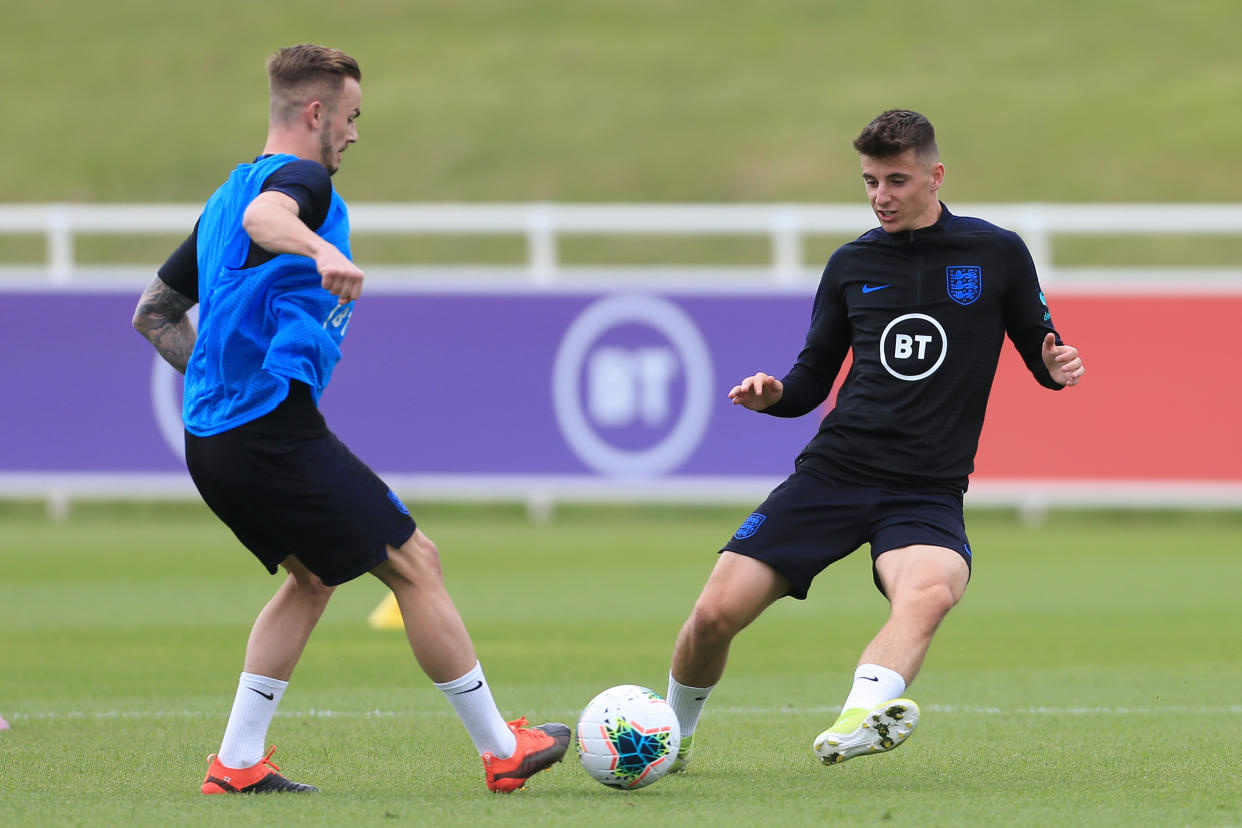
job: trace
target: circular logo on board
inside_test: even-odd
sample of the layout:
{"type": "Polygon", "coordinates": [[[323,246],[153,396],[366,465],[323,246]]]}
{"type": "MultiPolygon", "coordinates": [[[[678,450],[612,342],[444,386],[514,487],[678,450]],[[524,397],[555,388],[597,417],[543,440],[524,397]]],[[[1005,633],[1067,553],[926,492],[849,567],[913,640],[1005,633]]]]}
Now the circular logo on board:
{"type": "Polygon", "coordinates": [[[554,410],[560,429],[569,446],[585,465],[610,476],[655,476],[675,469],[688,459],[703,439],[710,417],[713,371],[708,348],[694,321],[675,304],[655,296],[623,294],[604,298],[587,307],[568,328],[555,357],[552,382],[554,410]]]}

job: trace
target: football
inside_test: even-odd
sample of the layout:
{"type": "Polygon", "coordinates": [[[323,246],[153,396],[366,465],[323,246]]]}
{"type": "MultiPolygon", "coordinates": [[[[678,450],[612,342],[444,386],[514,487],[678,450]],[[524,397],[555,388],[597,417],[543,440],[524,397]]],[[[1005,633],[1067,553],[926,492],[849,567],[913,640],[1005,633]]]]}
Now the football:
{"type": "Polygon", "coordinates": [[[676,758],[680,745],[680,729],[675,712],[665,699],[653,690],[635,685],[620,685],[601,692],[586,705],[577,724],[577,747],[581,764],[592,778],[609,787],[626,790],[643,788],[657,781],[666,774],[676,758]]]}

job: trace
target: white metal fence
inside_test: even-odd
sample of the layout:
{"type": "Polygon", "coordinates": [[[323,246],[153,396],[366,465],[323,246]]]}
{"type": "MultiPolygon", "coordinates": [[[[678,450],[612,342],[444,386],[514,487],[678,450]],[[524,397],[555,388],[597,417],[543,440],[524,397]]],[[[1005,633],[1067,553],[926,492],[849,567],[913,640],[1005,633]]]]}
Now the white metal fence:
{"type": "MultiPolygon", "coordinates": [[[[525,260],[505,266],[457,266],[420,262],[388,268],[368,267],[368,283],[424,278],[450,280],[458,289],[473,277],[484,290],[498,287],[561,288],[582,280],[652,284],[674,288],[699,272],[731,289],[810,291],[823,264],[813,261],[831,251],[807,251],[808,238],[817,235],[855,236],[876,224],[867,205],[746,204],[361,204],[351,205],[351,223],[356,234],[518,235],[525,239],[525,260]],[[770,252],[767,263],[755,266],[567,266],[560,254],[562,240],[574,236],[664,235],[766,237],[770,252]]],[[[1122,294],[1242,294],[1242,262],[1222,266],[1138,267],[1058,267],[1056,244],[1068,236],[1242,236],[1242,204],[1031,204],[952,204],[955,214],[978,216],[1018,232],[1028,244],[1045,285],[1061,293],[1106,291],[1122,294]]],[[[0,260],[0,289],[93,290],[105,285],[131,290],[148,280],[153,264],[100,266],[81,263],[76,251],[81,235],[187,234],[201,206],[180,204],[116,205],[29,204],[0,206],[0,235],[42,236],[46,251],[42,262],[20,264],[0,260]]],[[[1116,482],[1104,488],[1094,483],[1039,488],[994,486],[973,493],[977,502],[1018,504],[1035,510],[1051,504],[1230,506],[1242,505],[1242,482],[1157,486],[1116,482]]],[[[666,491],[655,481],[634,489],[608,481],[574,482],[559,488],[533,487],[528,480],[499,480],[481,495],[475,480],[452,486],[438,479],[433,493],[414,479],[401,482],[428,498],[437,495],[468,499],[474,496],[524,497],[534,508],[562,498],[696,500],[685,488],[666,491]]],[[[0,486],[0,496],[44,494],[52,505],[80,496],[188,496],[188,482],[131,477],[120,483],[113,476],[27,477],[0,486]]],[[[692,490],[708,501],[738,497],[733,489],[705,485],[692,490]]]]}
{"type": "MultiPolygon", "coordinates": [[[[734,235],[767,237],[771,254],[766,268],[735,268],[737,275],[771,284],[794,285],[816,276],[822,264],[808,264],[806,237],[813,234],[859,234],[876,223],[866,205],[756,204],[715,205],[705,204],[362,204],[351,205],[351,223],[355,234],[517,234],[525,238],[526,261],[523,265],[477,269],[496,275],[517,276],[535,284],[549,284],[578,275],[607,277],[621,273],[662,278],[660,267],[567,267],[560,261],[560,240],[571,235],[734,235]]],[[[1083,282],[1138,291],[1175,280],[1180,291],[1235,289],[1242,280],[1242,262],[1235,267],[1119,268],[1057,268],[1054,248],[1059,237],[1088,234],[1130,236],[1145,235],[1242,236],[1242,204],[1029,204],[953,204],[955,214],[978,216],[1018,232],[1028,244],[1045,284],[1072,287],[1083,282]]],[[[201,207],[181,204],[117,205],[32,204],[0,206],[0,234],[43,235],[47,252],[43,266],[0,264],[0,277],[66,286],[100,268],[84,267],[74,255],[79,234],[181,234],[191,229],[201,207]]],[[[419,263],[413,261],[403,272],[417,273],[419,263]]],[[[677,266],[683,274],[696,268],[677,266]]]]}

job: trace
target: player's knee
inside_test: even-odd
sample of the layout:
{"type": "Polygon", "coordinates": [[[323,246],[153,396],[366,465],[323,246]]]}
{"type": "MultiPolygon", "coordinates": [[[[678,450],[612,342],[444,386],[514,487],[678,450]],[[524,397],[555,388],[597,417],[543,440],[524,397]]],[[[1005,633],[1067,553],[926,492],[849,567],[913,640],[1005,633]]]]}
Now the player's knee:
{"type": "Polygon", "coordinates": [[[322,613],[327,606],[336,588],[327,586],[316,576],[312,575],[308,578],[291,576],[286,580],[285,591],[286,596],[301,606],[315,608],[317,612],[322,613]]]}
{"type": "Polygon", "coordinates": [[[335,591],[335,587],[328,586],[315,574],[307,569],[295,559],[287,559],[283,564],[288,574],[286,581],[286,588],[292,590],[300,600],[320,603],[326,605],[335,591]]]}
{"type": "Polygon", "coordinates": [[[389,556],[390,567],[396,575],[414,584],[423,584],[429,581],[442,581],[442,571],[438,549],[434,542],[420,531],[416,531],[400,548],[390,549],[389,556]]]}
{"type": "Polygon", "coordinates": [[[699,602],[692,612],[690,624],[693,637],[704,643],[718,643],[730,641],[740,630],[742,626],[734,613],[730,613],[727,608],[717,603],[699,602]]]}
{"type": "Polygon", "coordinates": [[[936,582],[921,585],[903,591],[902,595],[893,601],[895,610],[899,605],[923,617],[942,618],[954,607],[960,598],[948,583],[936,582]]]}

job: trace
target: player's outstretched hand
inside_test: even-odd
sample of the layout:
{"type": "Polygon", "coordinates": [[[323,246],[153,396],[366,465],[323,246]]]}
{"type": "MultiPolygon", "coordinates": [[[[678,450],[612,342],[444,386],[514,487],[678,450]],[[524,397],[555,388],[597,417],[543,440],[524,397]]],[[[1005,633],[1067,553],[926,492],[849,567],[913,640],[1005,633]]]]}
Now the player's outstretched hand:
{"type": "Polygon", "coordinates": [[[741,405],[751,410],[760,411],[778,402],[783,395],[783,385],[778,379],[761,372],[743,380],[740,384],[732,388],[729,393],[729,397],[735,405],[741,405]]]}
{"type": "Polygon", "coordinates": [[[1044,361],[1053,380],[1064,386],[1076,386],[1085,372],[1085,368],[1076,348],[1066,345],[1057,345],[1054,334],[1048,333],[1045,338],[1042,347],[1044,361]]]}
{"type": "Polygon", "coordinates": [[[361,294],[364,272],[332,245],[325,245],[324,249],[316,258],[316,266],[322,278],[321,283],[324,289],[337,296],[340,304],[345,304],[358,298],[361,294]]]}

